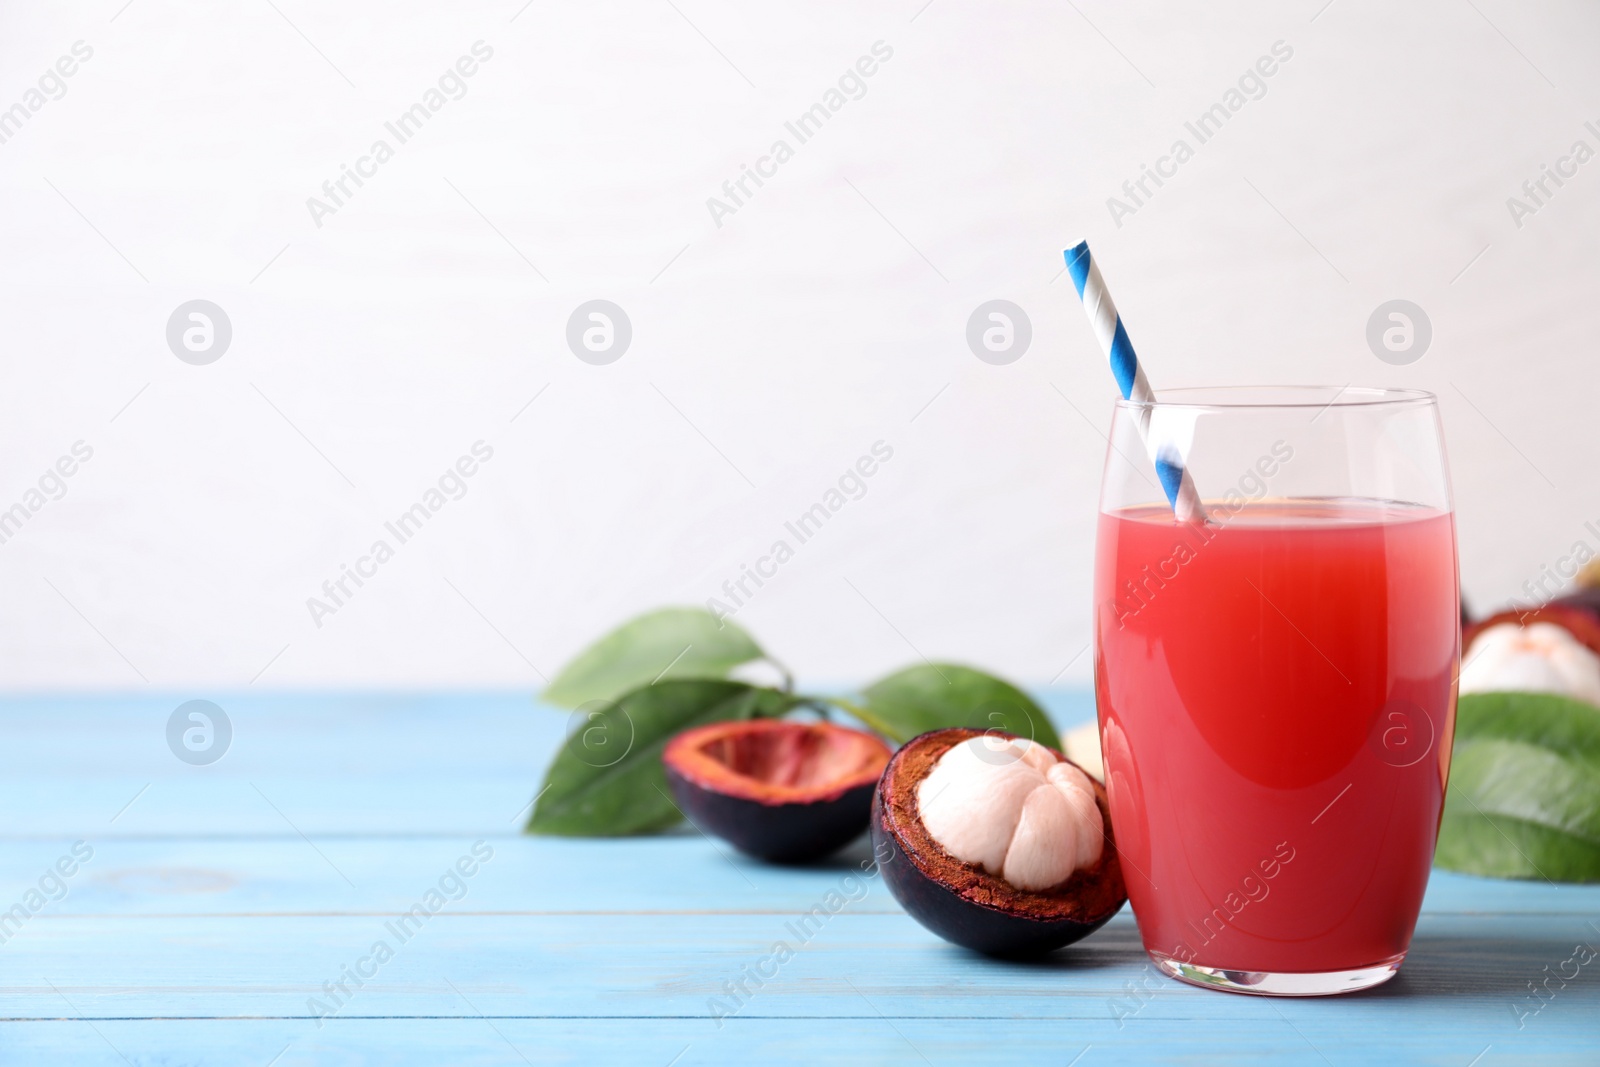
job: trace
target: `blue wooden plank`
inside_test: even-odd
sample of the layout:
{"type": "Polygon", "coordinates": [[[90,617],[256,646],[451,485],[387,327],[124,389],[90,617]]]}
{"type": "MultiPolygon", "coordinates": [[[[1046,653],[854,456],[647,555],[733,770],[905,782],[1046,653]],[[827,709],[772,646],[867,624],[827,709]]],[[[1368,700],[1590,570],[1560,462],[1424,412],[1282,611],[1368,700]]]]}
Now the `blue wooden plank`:
{"type": "Polygon", "coordinates": [[[268,1020],[214,1022],[124,1021],[7,1024],[2,1037],[9,1062],[102,1067],[154,1064],[195,1064],[261,1067],[279,1055],[274,1067],[359,1065],[394,1067],[553,1064],[616,1064],[631,1067],[694,1067],[705,1064],[842,1065],[1043,1065],[1085,1067],[1144,1063],[1361,1065],[1428,1064],[1440,1067],[1502,1067],[1534,1063],[1556,1067],[1592,1067],[1596,1060],[1583,1031],[1535,1031],[1477,1048],[1465,1035],[1439,1032],[1398,1036],[1346,1033],[1273,1019],[1257,1028],[1221,1033],[1199,1029],[1186,1022],[1142,1020],[1120,1032],[1109,1026],[1063,1025],[1053,1020],[1017,1020],[1002,1028],[974,1026],[969,1020],[919,1020],[913,1029],[904,1021],[863,1012],[861,1017],[826,1021],[755,1018],[733,1021],[722,1031],[707,1035],[703,1023],[689,1020],[629,1020],[625,1026],[584,1020],[458,1019],[337,1021],[318,1031],[303,1023],[268,1020]]]}
{"type": "MultiPolygon", "coordinates": [[[[286,830],[281,836],[262,838],[182,838],[86,840],[95,855],[69,883],[67,898],[48,906],[57,915],[371,913],[401,910],[477,839],[468,835],[373,838],[313,834],[307,841],[286,830]]],[[[823,864],[799,868],[774,867],[742,856],[691,833],[623,840],[556,839],[516,835],[483,838],[494,850],[493,877],[479,880],[457,910],[553,914],[646,913],[741,913],[794,914],[810,907],[871,855],[864,837],[823,864]]],[[[1474,878],[1435,870],[1424,903],[1424,913],[1600,915],[1600,888],[1474,878]]],[[[71,846],[71,838],[0,842],[0,911],[15,901],[71,846]]],[[[874,893],[851,909],[898,913],[900,908],[885,895],[874,893]]]]}
{"type": "MultiPolygon", "coordinates": [[[[89,1017],[299,1017],[359,960],[371,981],[348,988],[349,1006],[339,1014],[390,1016],[449,1015],[450,981],[473,990],[473,1002],[487,1015],[524,1017],[696,1017],[714,1026],[719,1010],[766,1016],[833,1018],[861,1014],[862,995],[894,1018],[1117,1020],[1118,1004],[1144,1018],[1191,1019],[1210,1028],[1258,1025],[1280,1011],[1295,1019],[1341,1020],[1344,1026],[1391,1029],[1425,1009],[1430,1023],[1492,1040],[1518,1032],[1519,1006],[1532,1013],[1527,984],[1556,971],[1578,942],[1600,943],[1600,936],[1580,917],[1425,916],[1402,975],[1382,993],[1290,1002],[1216,993],[1160,979],[1147,966],[1132,918],[1121,916],[1092,938],[1041,962],[1022,963],[984,959],[940,942],[903,915],[843,911],[802,932],[794,915],[655,916],[457,915],[447,909],[404,930],[386,916],[37,917],[6,944],[0,1018],[39,1018],[58,989],[89,1017]],[[793,958],[771,960],[780,941],[793,958]],[[370,955],[386,942],[389,959],[370,955]]],[[[1580,1019],[1596,1027],[1600,982],[1582,967],[1536,1019],[1580,1019]]]]}
{"type": "MultiPolygon", "coordinates": [[[[1164,1041],[1182,1040],[1168,1052],[1271,1048],[1296,1060],[1313,1060],[1309,1046],[1335,1062],[1466,1062],[1486,1047],[1501,1049],[1501,1062],[1526,1062],[1540,1055],[1596,1045],[1596,982],[1575,983],[1520,1026],[1513,1011],[1525,979],[1567,953],[1567,923],[1530,919],[1512,944],[1496,945],[1485,921],[1463,918],[1426,924],[1413,967],[1382,992],[1323,1000],[1277,1001],[1220,994],[1158,981],[1146,986],[1133,929],[1125,922],[1085,951],[1032,967],[977,960],[928,941],[894,916],[839,916],[733,1014],[720,1018],[709,1002],[778,936],[774,921],[732,916],[701,924],[632,919],[593,925],[547,919],[435,919],[353,996],[337,1018],[528,1019],[587,1022],[594,1031],[631,1035],[642,1018],[683,1023],[673,1031],[700,1043],[704,1062],[726,1062],[739,1034],[809,1033],[804,1042],[786,1049],[765,1045],[761,1062],[814,1062],[852,1056],[840,1033],[898,1029],[928,1039],[920,1053],[938,1061],[1064,1063],[1085,1043],[1108,1055],[1119,1049],[1150,1053],[1164,1041]]],[[[307,1036],[319,1031],[306,1002],[382,929],[374,920],[298,918],[264,922],[231,919],[127,921],[121,935],[107,945],[104,925],[63,919],[7,952],[7,984],[0,988],[0,1013],[11,1020],[87,1019],[104,1026],[154,1016],[193,1020],[279,1019],[307,1036]]]]}
{"type": "Polygon", "coordinates": [[[1351,1033],[1273,1019],[1258,1027],[1224,1033],[1196,1028],[1191,1022],[1134,1019],[1120,1032],[1110,1025],[1062,1024],[1053,1020],[1019,1020],[998,1028],[960,1019],[908,1021],[877,1016],[864,1009],[860,1017],[826,1021],[759,1018],[732,1020],[723,1031],[708,1033],[700,1020],[628,1020],[625,1025],[588,1020],[452,1019],[340,1020],[317,1030],[303,1022],[260,1020],[214,1022],[120,1021],[6,1024],[0,1036],[8,1062],[93,1067],[199,1063],[213,1067],[262,1067],[278,1056],[272,1067],[481,1067],[525,1067],[529,1064],[589,1064],[655,1067],[697,1067],[709,1064],[893,1067],[1042,1065],[1084,1067],[1161,1063],[1262,1065],[1290,1063],[1349,1067],[1408,1063],[1452,1067],[1593,1066],[1592,1031],[1532,1030],[1486,1047],[1461,1034],[1423,1030],[1395,1035],[1351,1033]]]}
{"type": "MultiPolygon", "coordinates": [[[[0,810],[8,814],[0,838],[187,836],[314,834],[504,834],[519,824],[555,749],[572,725],[571,713],[535,703],[526,692],[389,694],[312,693],[287,695],[246,692],[0,697],[0,719],[8,741],[0,750],[0,810]],[[229,717],[233,736],[226,754],[214,764],[194,767],[177,759],[167,747],[166,721],[178,705],[197,696],[215,701],[229,717]]],[[[1068,725],[1093,717],[1092,697],[1084,692],[1054,691],[1042,697],[1059,724],[1068,725]]]]}
{"type": "MultiPolygon", "coordinates": [[[[0,774],[47,774],[53,780],[98,780],[110,777],[185,779],[245,779],[289,772],[310,779],[341,775],[363,778],[420,773],[450,777],[467,774],[526,776],[541,771],[564,731],[572,727],[572,713],[537,702],[525,692],[481,691],[441,693],[151,693],[56,696],[0,695],[0,719],[7,727],[7,745],[0,749],[0,774]],[[214,701],[230,719],[232,738],[224,758],[204,768],[179,763],[167,746],[166,721],[179,705],[198,696],[214,701]]],[[[1060,729],[1066,729],[1094,717],[1093,694],[1076,690],[1050,690],[1037,695],[1060,729]]]]}
{"type": "Polygon", "coordinates": [[[284,834],[288,833],[449,834],[507,832],[536,792],[545,766],[568,726],[566,714],[534,705],[525,693],[397,695],[319,694],[300,696],[237,694],[214,697],[232,722],[233,737],[225,755],[213,764],[196,767],[178,760],[167,746],[166,723],[174,708],[194,694],[5,699],[0,704],[8,744],[0,748],[0,810],[7,811],[6,837],[284,834]]]}

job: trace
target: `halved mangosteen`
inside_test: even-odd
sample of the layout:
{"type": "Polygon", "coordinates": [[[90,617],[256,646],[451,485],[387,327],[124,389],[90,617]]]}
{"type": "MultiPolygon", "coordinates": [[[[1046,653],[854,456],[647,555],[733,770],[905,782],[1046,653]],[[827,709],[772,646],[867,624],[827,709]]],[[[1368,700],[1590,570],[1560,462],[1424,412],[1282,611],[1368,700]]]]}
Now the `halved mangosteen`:
{"type": "Polygon", "coordinates": [[[670,740],[663,753],[666,775],[679,805],[696,826],[725,840],[747,854],[776,863],[799,863],[821,858],[848,843],[867,828],[873,789],[891,754],[887,745],[874,735],[824,722],[759,719],[715,723],[685,731],[670,740]]]}
{"type": "Polygon", "coordinates": [[[1555,602],[1540,607],[1496,614],[1464,632],[1463,663],[1459,673],[1460,694],[1505,691],[1550,692],[1600,707],[1600,623],[1588,609],[1555,602]]]}
{"type": "Polygon", "coordinates": [[[887,766],[873,800],[872,825],[875,852],[890,890],[908,913],[941,937],[978,952],[1002,956],[1038,955],[1077,941],[1105,924],[1127,901],[1103,786],[1053,749],[997,731],[955,728],[927,732],[903,745],[887,766]]]}
{"type": "Polygon", "coordinates": [[[1464,628],[1462,650],[1464,656],[1469,656],[1477,637],[1492,627],[1507,623],[1525,627],[1542,622],[1554,623],[1570,632],[1576,640],[1593,652],[1600,656],[1600,595],[1596,595],[1596,603],[1592,606],[1585,600],[1591,595],[1587,590],[1543,605],[1526,609],[1511,609],[1491,615],[1464,628]]]}

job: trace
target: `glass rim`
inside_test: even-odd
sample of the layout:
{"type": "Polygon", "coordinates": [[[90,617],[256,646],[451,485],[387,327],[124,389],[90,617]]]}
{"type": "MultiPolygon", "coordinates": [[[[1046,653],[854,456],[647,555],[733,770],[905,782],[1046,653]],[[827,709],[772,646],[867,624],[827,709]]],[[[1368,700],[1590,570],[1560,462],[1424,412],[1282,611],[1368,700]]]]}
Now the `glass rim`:
{"type": "Polygon", "coordinates": [[[1184,387],[1154,390],[1154,402],[1118,398],[1114,403],[1117,408],[1136,409],[1156,407],[1200,410],[1301,409],[1340,407],[1423,406],[1436,404],[1436,394],[1426,390],[1410,388],[1360,387],[1347,384],[1343,386],[1319,385],[1244,385],[1184,387]]]}

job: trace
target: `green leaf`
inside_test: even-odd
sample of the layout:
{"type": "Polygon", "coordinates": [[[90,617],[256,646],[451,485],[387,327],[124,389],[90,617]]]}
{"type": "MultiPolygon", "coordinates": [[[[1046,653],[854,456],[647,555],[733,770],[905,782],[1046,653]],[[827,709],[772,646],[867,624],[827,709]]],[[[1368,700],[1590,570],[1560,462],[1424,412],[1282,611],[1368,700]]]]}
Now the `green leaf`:
{"type": "Polygon", "coordinates": [[[1435,861],[1441,867],[1473,874],[1558,881],[1600,881],[1600,708],[1551,694],[1523,693],[1464,694],[1459,701],[1450,786],[1435,861]]]}
{"type": "Polygon", "coordinates": [[[761,658],[765,654],[745,630],[700,608],[663,608],[634,618],[594,642],[566,665],[540,696],[545,702],[570,709],[595,700],[610,701],[631,690],[668,678],[724,678],[733,667],[761,658]]]}
{"type": "Polygon", "coordinates": [[[1560,752],[1591,764],[1600,772],[1600,707],[1554,694],[1526,692],[1465,693],[1459,698],[1455,736],[1458,744],[1465,738],[1478,739],[1495,738],[1525,742],[1560,752]]]}
{"type": "Polygon", "coordinates": [[[550,766],[526,828],[528,832],[569,836],[614,836],[655,832],[677,823],[683,816],[671,798],[660,756],[669,738],[683,730],[712,722],[778,716],[795,704],[795,698],[780,691],[722,680],[672,680],[636,689],[591,711],[579,710],[574,727],[550,766]]]}
{"type": "Polygon", "coordinates": [[[1025,737],[1059,750],[1062,744],[1044,710],[1021,690],[996,677],[971,668],[950,664],[925,664],[903,669],[866,688],[864,706],[843,705],[863,722],[898,743],[930,730],[950,727],[995,728],[1025,737]]]}

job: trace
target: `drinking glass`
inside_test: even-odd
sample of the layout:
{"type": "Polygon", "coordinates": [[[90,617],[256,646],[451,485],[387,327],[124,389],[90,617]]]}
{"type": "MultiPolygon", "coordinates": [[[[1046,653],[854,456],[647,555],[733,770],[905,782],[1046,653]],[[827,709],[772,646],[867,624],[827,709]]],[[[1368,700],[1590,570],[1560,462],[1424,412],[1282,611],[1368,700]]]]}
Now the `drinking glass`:
{"type": "Polygon", "coordinates": [[[1112,819],[1129,895],[1147,953],[1164,974],[1201,986],[1256,994],[1319,995],[1368,988],[1392,977],[1406,955],[1426,887],[1447,785],[1460,649],[1457,555],[1448,477],[1435,396],[1412,390],[1304,387],[1252,387],[1158,391],[1156,404],[1117,403],[1104,468],[1095,565],[1096,696],[1112,819]],[[1179,450],[1206,506],[1204,522],[1179,522],[1165,501],[1146,441],[1165,442],[1179,450]]]}

